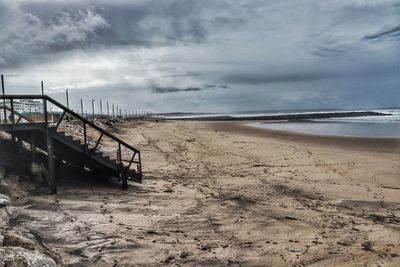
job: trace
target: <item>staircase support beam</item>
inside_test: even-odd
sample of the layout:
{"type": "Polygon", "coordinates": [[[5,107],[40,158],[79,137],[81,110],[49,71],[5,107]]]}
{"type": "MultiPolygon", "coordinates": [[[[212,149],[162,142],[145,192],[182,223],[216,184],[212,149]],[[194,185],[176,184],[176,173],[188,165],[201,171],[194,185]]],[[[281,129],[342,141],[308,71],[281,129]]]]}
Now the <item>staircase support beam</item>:
{"type": "Polygon", "coordinates": [[[57,194],[56,182],[55,175],[55,171],[54,152],[54,148],[53,139],[50,133],[49,134],[49,130],[47,130],[47,143],[48,163],[48,175],[50,187],[51,194],[57,194]]]}
{"type": "Polygon", "coordinates": [[[30,138],[30,146],[32,158],[32,163],[36,163],[36,144],[35,139],[33,135],[31,135],[30,138]]]}

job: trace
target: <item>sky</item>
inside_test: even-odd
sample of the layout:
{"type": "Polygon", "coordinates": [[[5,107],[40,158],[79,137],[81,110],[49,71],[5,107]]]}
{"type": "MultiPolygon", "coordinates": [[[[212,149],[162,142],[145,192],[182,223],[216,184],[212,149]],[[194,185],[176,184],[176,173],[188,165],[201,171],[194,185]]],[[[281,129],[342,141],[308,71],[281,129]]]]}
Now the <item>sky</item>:
{"type": "Polygon", "coordinates": [[[0,0],[0,73],[5,75],[6,93],[11,94],[40,94],[40,80],[44,81],[45,93],[65,103],[65,89],[69,90],[71,107],[78,110],[81,97],[87,108],[93,100],[114,103],[125,109],[158,112],[227,112],[253,110],[275,110],[337,108],[352,109],[400,106],[400,0],[208,0],[68,0],[0,0]]]}

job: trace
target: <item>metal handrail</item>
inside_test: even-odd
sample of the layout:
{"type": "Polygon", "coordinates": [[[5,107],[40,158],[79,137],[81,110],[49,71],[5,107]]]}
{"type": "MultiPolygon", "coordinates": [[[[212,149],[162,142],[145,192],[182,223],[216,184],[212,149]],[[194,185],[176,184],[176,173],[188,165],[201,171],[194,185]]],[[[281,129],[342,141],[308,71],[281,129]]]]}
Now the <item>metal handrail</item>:
{"type": "Polygon", "coordinates": [[[122,140],[106,131],[100,127],[76,113],[67,107],[58,102],[52,98],[46,95],[0,95],[0,99],[39,99],[46,100],[50,102],[56,106],[69,113],[75,117],[82,121],[86,124],[97,130],[107,136],[116,141],[120,143],[131,150],[137,153],[141,152],[137,149],[131,146],[122,140]]]}
{"type": "MultiPolygon", "coordinates": [[[[127,171],[130,167],[133,162],[138,163],[140,173],[141,175],[141,159],[140,150],[136,149],[119,138],[113,135],[77,113],[50,97],[46,95],[0,95],[0,99],[9,99],[12,107],[6,109],[11,110],[12,120],[12,124],[14,124],[14,113],[18,115],[16,111],[12,111],[13,109],[13,99],[39,99],[43,100],[45,120],[47,124],[47,101],[48,101],[62,110],[63,110],[63,114],[57,124],[56,130],[67,112],[74,117],[83,122],[84,132],[84,137],[85,145],[87,145],[86,125],[88,125],[101,133],[100,139],[104,135],[110,138],[118,143],[118,154],[120,155],[119,162],[120,165],[123,166],[121,154],[121,145],[129,149],[134,152],[132,157],[126,170],[127,171]],[[135,155],[138,155],[138,161],[134,161],[135,155]]],[[[95,151],[100,140],[99,140],[94,149],[95,151]]]]}

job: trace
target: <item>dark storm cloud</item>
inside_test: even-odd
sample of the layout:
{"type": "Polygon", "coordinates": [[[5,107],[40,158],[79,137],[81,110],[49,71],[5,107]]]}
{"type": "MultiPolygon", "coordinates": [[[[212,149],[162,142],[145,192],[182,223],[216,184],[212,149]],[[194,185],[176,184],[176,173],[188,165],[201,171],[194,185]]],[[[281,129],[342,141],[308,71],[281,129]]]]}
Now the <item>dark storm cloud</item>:
{"type": "Polygon", "coordinates": [[[155,86],[150,89],[152,89],[152,93],[157,94],[172,93],[183,92],[187,92],[200,91],[203,89],[199,87],[189,87],[185,88],[171,87],[159,87],[155,86]]]}
{"type": "Polygon", "coordinates": [[[18,64],[37,57],[41,54],[47,54],[76,49],[96,49],[100,47],[129,46],[149,47],[171,45],[179,43],[200,43],[206,41],[210,31],[236,28],[246,22],[246,16],[234,16],[230,11],[229,1],[222,1],[216,4],[212,1],[176,0],[154,1],[156,0],[130,2],[126,1],[86,1],[58,2],[45,1],[13,3],[7,5],[0,0],[0,23],[5,26],[0,33],[0,42],[7,45],[0,48],[0,65],[9,64],[18,64]],[[209,11],[223,9],[225,14],[215,14],[209,11]]]}
{"type": "Polygon", "coordinates": [[[389,29],[383,30],[373,34],[364,36],[364,39],[378,39],[386,37],[400,37],[400,25],[393,27],[389,29]]]}
{"type": "Polygon", "coordinates": [[[98,14],[90,10],[78,9],[71,12],[59,10],[54,11],[51,17],[41,16],[43,14],[35,14],[33,10],[29,11],[24,9],[19,5],[15,3],[7,5],[0,1],[0,9],[3,14],[0,17],[0,23],[2,27],[0,34],[0,66],[6,66],[15,65],[28,62],[34,58],[38,58],[42,55],[70,49],[86,47],[88,43],[96,39],[96,30],[107,26],[107,22],[98,14]]]}
{"type": "Polygon", "coordinates": [[[284,83],[305,82],[309,82],[313,81],[329,79],[338,77],[339,75],[335,73],[325,73],[311,72],[309,73],[295,73],[275,74],[261,73],[244,73],[232,74],[226,75],[223,79],[225,82],[233,84],[263,85],[273,83],[284,83]]]}

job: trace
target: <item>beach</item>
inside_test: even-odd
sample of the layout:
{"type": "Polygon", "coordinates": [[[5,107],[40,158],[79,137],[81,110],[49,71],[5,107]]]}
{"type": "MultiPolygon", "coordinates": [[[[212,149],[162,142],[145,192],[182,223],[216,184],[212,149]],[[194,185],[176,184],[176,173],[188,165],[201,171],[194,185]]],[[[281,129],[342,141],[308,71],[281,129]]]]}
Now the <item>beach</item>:
{"type": "Polygon", "coordinates": [[[25,237],[17,246],[31,246],[64,266],[155,266],[162,265],[185,266],[400,266],[400,139],[348,138],[299,134],[248,127],[244,122],[161,121],[157,122],[125,122],[113,133],[141,150],[144,176],[142,184],[130,183],[128,190],[122,191],[118,183],[100,181],[94,177],[63,177],[58,182],[59,193],[52,196],[37,190],[14,202],[9,208],[10,218],[8,232],[25,237]]]}

